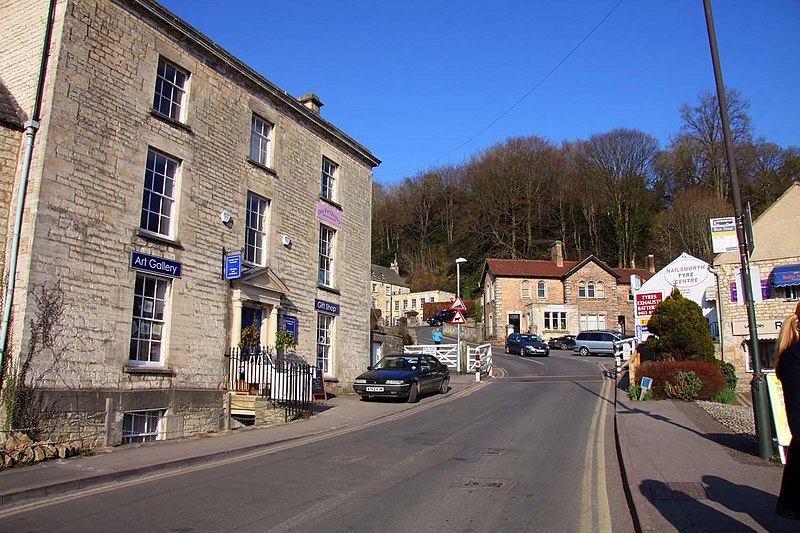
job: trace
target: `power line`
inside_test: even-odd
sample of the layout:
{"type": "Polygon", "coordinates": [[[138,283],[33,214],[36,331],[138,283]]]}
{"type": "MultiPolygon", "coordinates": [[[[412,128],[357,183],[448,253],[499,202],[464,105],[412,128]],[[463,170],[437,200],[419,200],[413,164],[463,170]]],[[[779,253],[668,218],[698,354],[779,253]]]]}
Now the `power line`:
{"type": "MultiPolygon", "coordinates": [[[[622,4],[624,0],[619,0],[608,12],[544,77],[543,77],[528,91],[507,109],[493,120],[486,126],[457,146],[448,152],[442,155],[426,166],[430,166],[462,148],[481,135],[488,130],[513,110],[533,93],[559,69],[605,22],[617,9],[622,4]]],[[[405,172],[390,174],[390,176],[405,174],[405,172]]]]}

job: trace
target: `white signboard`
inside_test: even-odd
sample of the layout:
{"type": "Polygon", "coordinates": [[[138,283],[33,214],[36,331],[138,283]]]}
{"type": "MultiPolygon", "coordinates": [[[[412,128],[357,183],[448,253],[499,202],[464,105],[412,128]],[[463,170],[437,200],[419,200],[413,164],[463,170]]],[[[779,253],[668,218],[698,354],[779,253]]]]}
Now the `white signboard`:
{"type": "Polygon", "coordinates": [[[736,229],[735,217],[720,218],[710,219],[713,253],[719,253],[739,250],[739,244],[736,229]]]}

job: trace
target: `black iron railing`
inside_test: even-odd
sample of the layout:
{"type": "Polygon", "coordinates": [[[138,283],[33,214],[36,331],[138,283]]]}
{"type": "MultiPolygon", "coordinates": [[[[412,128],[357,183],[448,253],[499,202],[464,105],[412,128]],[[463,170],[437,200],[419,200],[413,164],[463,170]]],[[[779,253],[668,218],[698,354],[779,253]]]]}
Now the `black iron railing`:
{"type": "Polygon", "coordinates": [[[312,381],[316,369],[294,354],[281,354],[276,356],[271,349],[259,346],[251,349],[231,348],[225,355],[229,359],[227,389],[238,394],[255,395],[267,398],[276,406],[283,407],[286,421],[310,413],[313,401],[312,381]]]}

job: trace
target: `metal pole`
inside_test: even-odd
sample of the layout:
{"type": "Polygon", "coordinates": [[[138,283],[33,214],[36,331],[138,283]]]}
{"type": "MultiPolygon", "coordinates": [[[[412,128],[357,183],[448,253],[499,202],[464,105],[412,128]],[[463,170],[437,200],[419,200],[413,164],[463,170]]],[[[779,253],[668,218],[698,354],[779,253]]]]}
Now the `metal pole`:
{"type": "Polygon", "coordinates": [[[727,160],[735,211],[737,232],[742,270],[742,291],[746,304],[750,337],[750,353],[753,376],[751,383],[751,393],[753,402],[754,416],[760,457],[766,459],[771,457],[773,450],[769,408],[765,379],[761,366],[759,357],[757,327],[752,290],[748,246],[744,225],[744,218],[730,130],[729,120],[718,52],[710,0],[703,0],[708,34],[723,130],[727,160]]]}
{"type": "MultiPolygon", "coordinates": [[[[458,365],[457,372],[460,373],[462,353],[460,324],[457,324],[457,333],[458,365]]],[[[459,260],[456,260],[457,276],[457,298],[460,298],[460,264],[459,260]]]]}

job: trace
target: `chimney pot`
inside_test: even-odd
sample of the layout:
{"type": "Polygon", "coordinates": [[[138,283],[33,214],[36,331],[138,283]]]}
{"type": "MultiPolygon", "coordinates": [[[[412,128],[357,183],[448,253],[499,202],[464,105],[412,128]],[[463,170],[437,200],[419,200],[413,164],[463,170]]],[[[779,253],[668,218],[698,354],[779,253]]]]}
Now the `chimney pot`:
{"type": "Polygon", "coordinates": [[[320,108],[324,105],[316,94],[312,93],[307,93],[297,99],[300,103],[309,109],[314,113],[318,115],[320,114],[320,108]]]}

